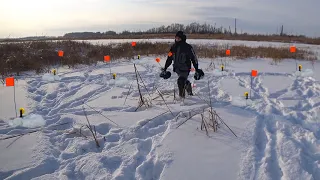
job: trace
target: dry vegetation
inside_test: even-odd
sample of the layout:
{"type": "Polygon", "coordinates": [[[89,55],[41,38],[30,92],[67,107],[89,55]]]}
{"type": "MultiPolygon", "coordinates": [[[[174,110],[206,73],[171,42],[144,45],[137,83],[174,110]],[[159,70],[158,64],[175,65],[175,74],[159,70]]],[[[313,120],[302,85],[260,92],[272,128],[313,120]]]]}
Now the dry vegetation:
{"type": "MultiPolygon", "coordinates": [[[[110,55],[112,59],[118,59],[120,58],[131,59],[134,54],[147,55],[167,55],[170,45],[167,43],[150,43],[146,42],[137,44],[137,45],[134,49],[130,43],[103,45],[94,45],[87,42],[67,41],[30,41],[32,42],[9,43],[0,43],[0,76],[5,77],[14,74],[20,75],[19,74],[24,71],[35,71],[38,73],[48,72],[52,66],[61,64],[73,67],[78,64],[94,64],[99,61],[103,61],[103,56],[110,55]],[[64,58],[58,57],[57,52],[59,50],[64,50],[64,58]]],[[[316,56],[313,53],[298,49],[296,54],[290,53],[288,48],[258,47],[234,46],[230,48],[232,56],[239,59],[254,57],[272,58],[276,61],[287,58],[312,60],[316,60],[316,56]]],[[[194,45],[195,50],[199,58],[210,58],[225,57],[225,47],[221,46],[216,46],[212,47],[204,45],[194,45]]]]}

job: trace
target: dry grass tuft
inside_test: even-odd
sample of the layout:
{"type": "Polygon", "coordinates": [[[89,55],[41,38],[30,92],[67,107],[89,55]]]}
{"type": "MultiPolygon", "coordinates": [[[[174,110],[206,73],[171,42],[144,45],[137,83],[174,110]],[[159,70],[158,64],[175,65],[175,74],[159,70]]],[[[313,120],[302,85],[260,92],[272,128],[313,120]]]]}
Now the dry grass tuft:
{"type": "MultiPolygon", "coordinates": [[[[151,43],[147,42],[139,43],[133,48],[130,43],[102,45],[94,45],[87,42],[83,42],[67,40],[68,41],[35,41],[11,43],[0,43],[0,75],[3,77],[15,74],[19,75],[22,71],[34,71],[40,73],[49,71],[52,66],[61,64],[66,65],[70,68],[78,64],[86,64],[88,65],[97,63],[99,61],[103,61],[103,56],[110,55],[112,59],[121,59],[119,58],[131,59],[135,55],[167,55],[171,44],[165,43],[151,43]],[[61,60],[57,54],[58,50],[64,50],[64,56],[61,60]]],[[[289,52],[289,48],[261,47],[233,46],[230,48],[231,52],[231,56],[240,59],[253,57],[262,58],[271,58],[277,61],[288,58],[297,59],[315,60],[318,58],[311,52],[297,49],[297,53],[293,54],[289,52]]],[[[226,47],[222,46],[218,46],[212,47],[204,45],[194,45],[196,53],[199,58],[210,58],[225,57],[225,53],[226,47]]]]}

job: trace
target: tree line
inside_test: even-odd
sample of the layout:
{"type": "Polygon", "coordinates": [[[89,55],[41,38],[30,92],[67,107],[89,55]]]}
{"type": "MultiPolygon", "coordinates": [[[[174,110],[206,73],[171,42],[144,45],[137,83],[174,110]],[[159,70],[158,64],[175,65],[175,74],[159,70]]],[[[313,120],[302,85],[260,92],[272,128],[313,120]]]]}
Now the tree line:
{"type": "Polygon", "coordinates": [[[173,23],[173,24],[167,26],[163,25],[159,27],[155,27],[144,31],[131,31],[125,30],[119,33],[115,32],[116,31],[96,32],[74,32],[65,34],[64,37],[68,38],[72,38],[77,37],[75,38],[87,37],[85,38],[93,37],[97,38],[106,36],[125,35],[132,35],[153,34],[168,34],[175,33],[180,30],[185,32],[189,34],[236,34],[236,32],[232,32],[231,28],[225,28],[221,26],[219,27],[206,23],[201,24],[199,23],[194,22],[187,25],[177,23],[173,23]]]}

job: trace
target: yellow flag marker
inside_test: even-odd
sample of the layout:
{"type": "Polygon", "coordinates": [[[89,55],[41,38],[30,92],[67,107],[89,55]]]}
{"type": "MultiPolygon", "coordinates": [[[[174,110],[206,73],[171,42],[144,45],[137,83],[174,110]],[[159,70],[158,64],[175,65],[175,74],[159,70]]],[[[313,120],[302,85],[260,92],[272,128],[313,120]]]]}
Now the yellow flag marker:
{"type": "Polygon", "coordinates": [[[20,108],[19,112],[20,110],[20,116],[22,119],[24,112],[25,114],[25,109],[24,108],[20,108]]]}
{"type": "Polygon", "coordinates": [[[247,100],[248,98],[249,93],[247,92],[245,92],[244,95],[246,98],[247,100]]]}

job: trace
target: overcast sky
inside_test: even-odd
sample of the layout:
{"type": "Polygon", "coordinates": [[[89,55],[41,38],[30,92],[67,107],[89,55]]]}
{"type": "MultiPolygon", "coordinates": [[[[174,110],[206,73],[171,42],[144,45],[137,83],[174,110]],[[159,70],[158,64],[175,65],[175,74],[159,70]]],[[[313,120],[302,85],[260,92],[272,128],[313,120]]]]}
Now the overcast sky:
{"type": "Polygon", "coordinates": [[[319,14],[320,0],[0,0],[0,38],[7,37],[16,37],[40,35],[57,36],[68,32],[95,31],[101,31],[114,30],[116,31],[145,29],[161,25],[167,25],[176,22],[186,24],[195,21],[201,23],[205,22],[224,26],[234,28],[234,18],[238,18],[238,30],[243,32],[264,33],[276,33],[280,26],[284,25],[285,32],[297,34],[304,34],[310,36],[320,36],[320,25],[319,14]]]}

